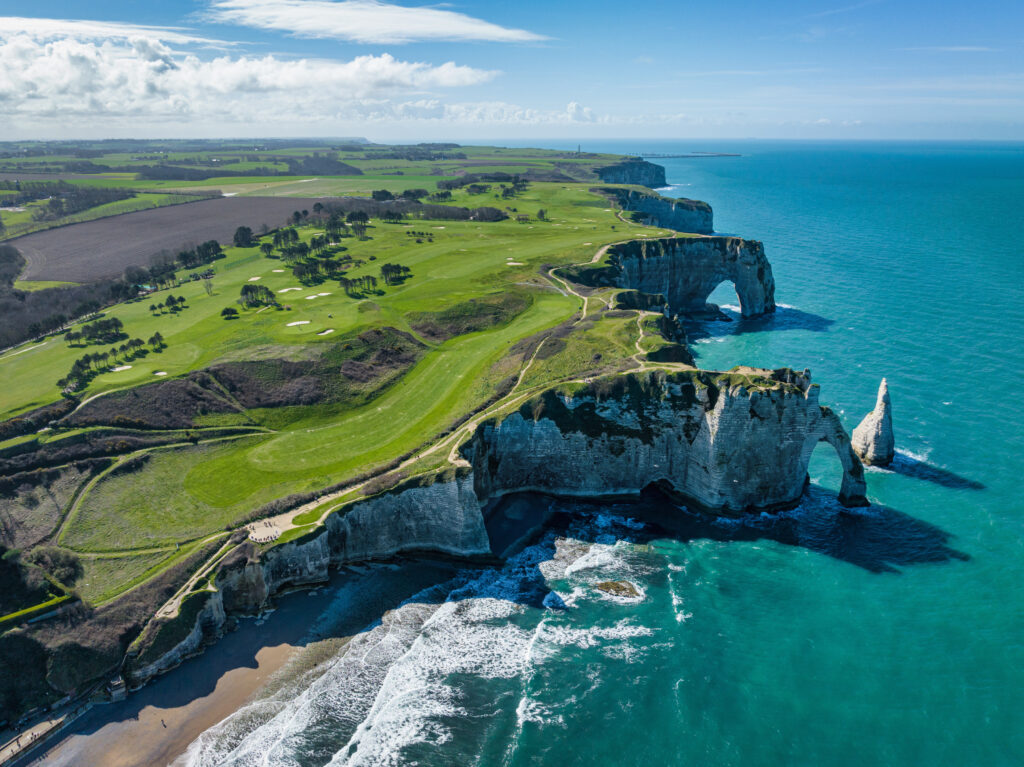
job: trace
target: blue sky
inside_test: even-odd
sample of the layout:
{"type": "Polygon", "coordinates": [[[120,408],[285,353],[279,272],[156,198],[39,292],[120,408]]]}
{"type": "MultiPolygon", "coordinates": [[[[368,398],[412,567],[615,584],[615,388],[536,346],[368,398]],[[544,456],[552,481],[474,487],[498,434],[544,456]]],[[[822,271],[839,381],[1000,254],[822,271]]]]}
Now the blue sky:
{"type": "Polygon", "coordinates": [[[410,0],[189,0],[21,3],[0,0],[0,118],[8,138],[263,136],[364,136],[376,140],[460,139],[746,137],[781,138],[1024,138],[1024,2],[867,0],[690,3],[677,0],[420,3],[410,0]]]}

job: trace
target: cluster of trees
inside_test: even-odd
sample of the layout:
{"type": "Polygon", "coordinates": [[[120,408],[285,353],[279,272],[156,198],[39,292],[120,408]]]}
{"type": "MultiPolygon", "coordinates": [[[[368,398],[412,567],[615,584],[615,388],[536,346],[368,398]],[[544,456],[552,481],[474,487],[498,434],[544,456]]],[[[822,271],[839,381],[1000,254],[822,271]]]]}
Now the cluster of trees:
{"type": "Polygon", "coordinates": [[[357,297],[371,291],[376,292],[378,283],[375,277],[368,275],[354,278],[339,277],[339,283],[343,288],[346,295],[350,297],[357,297]]]}
{"type": "Polygon", "coordinates": [[[362,171],[356,167],[340,161],[336,153],[321,154],[316,152],[311,156],[286,159],[289,175],[362,175],[362,171]]]}
{"type": "Polygon", "coordinates": [[[442,160],[463,160],[467,157],[464,152],[450,151],[453,147],[458,149],[458,145],[454,145],[441,151],[432,151],[429,144],[413,147],[398,147],[382,151],[365,152],[364,159],[379,160],[383,159],[417,161],[415,162],[442,160]]]}
{"type": "Polygon", "coordinates": [[[340,213],[333,213],[327,219],[324,226],[325,230],[325,234],[330,242],[335,242],[343,236],[348,235],[349,229],[344,218],[340,213]]]}
{"type": "Polygon", "coordinates": [[[253,247],[256,243],[254,239],[252,228],[245,226],[239,226],[236,230],[233,236],[233,243],[235,247],[253,247]]]}
{"type": "Polygon", "coordinates": [[[389,285],[401,284],[406,279],[411,276],[411,272],[410,268],[399,264],[386,263],[380,267],[380,272],[386,284],[389,285]]]}
{"type": "Polygon", "coordinates": [[[500,187],[501,191],[499,196],[503,199],[508,199],[513,198],[528,188],[528,183],[517,176],[512,185],[501,184],[500,187]]]}
{"type": "Polygon", "coordinates": [[[433,233],[410,230],[408,230],[404,233],[408,236],[416,238],[416,243],[422,243],[424,238],[426,238],[427,242],[433,242],[433,233]]]}
{"type": "Polygon", "coordinates": [[[34,220],[55,220],[96,206],[134,197],[135,191],[122,188],[100,188],[74,185],[63,181],[32,181],[0,180],[0,206],[6,207],[18,206],[38,200],[47,200],[46,206],[36,209],[33,213],[34,220]]]}
{"type": "Polygon", "coordinates": [[[526,189],[529,182],[518,174],[511,174],[504,172],[491,172],[489,173],[468,173],[453,179],[442,179],[437,182],[438,190],[452,190],[484,182],[511,184],[518,192],[526,189]]]}
{"type": "Polygon", "coordinates": [[[428,190],[421,188],[414,188],[405,190],[396,196],[388,190],[375,190],[371,192],[372,199],[376,201],[388,201],[398,199],[402,199],[417,202],[431,195],[428,190]]]}
{"type": "Polygon", "coordinates": [[[170,294],[162,303],[149,304],[149,311],[154,314],[162,313],[165,309],[173,313],[177,313],[182,309],[186,308],[186,298],[183,296],[176,297],[170,294]]]}
{"type": "Polygon", "coordinates": [[[81,341],[87,344],[112,343],[127,336],[123,331],[124,325],[120,319],[115,317],[99,320],[83,325],[80,332],[68,331],[63,338],[70,344],[81,341]]]}
{"type": "Polygon", "coordinates": [[[242,286],[239,302],[244,306],[248,307],[264,305],[272,306],[277,305],[276,296],[270,289],[262,285],[248,283],[242,286]]]}
{"type": "Polygon", "coordinates": [[[177,281],[176,273],[173,264],[166,262],[155,264],[149,269],[143,267],[131,266],[125,269],[123,280],[127,284],[137,288],[147,285],[153,285],[160,287],[175,285],[177,281]]]}
{"type": "Polygon", "coordinates": [[[276,230],[273,234],[272,239],[273,247],[280,247],[292,244],[298,243],[300,238],[296,229],[290,227],[276,230]]]}
{"type": "MultiPolygon", "coordinates": [[[[209,240],[192,248],[180,251],[176,257],[177,262],[184,268],[194,268],[203,265],[207,265],[218,259],[225,257],[222,247],[217,240],[209,240]]],[[[252,233],[250,228],[248,237],[252,238],[252,233]]],[[[239,229],[247,229],[246,226],[239,229]]],[[[236,230],[236,237],[239,235],[236,230]]]]}
{"type": "Polygon", "coordinates": [[[382,218],[385,213],[391,211],[401,212],[406,218],[413,218],[460,221],[471,220],[501,220],[504,216],[497,209],[491,208],[484,209],[480,208],[471,209],[459,206],[422,203],[401,199],[386,201],[379,201],[368,198],[346,198],[324,204],[322,215],[330,217],[339,214],[345,216],[349,222],[353,222],[352,213],[364,213],[369,218],[382,218]],[[488,214],[479,215],[481,210],[496,211],[500,218],[487,218],[488,214]]]}
{"type": "Polygon", "coordinates": [[[166,345],[162,336],[158,331],[146,341],[138,338],[131,339],[118,346],[105,351],[85,354],[74,362],[67,376],[57,381],[57,386],[65,391],[75,391],[84,388],[98,374],[106,370],[113,364],[130,361],[148,352],[145,348],[147,343],[153,351],[161,351],[166,345]]]}

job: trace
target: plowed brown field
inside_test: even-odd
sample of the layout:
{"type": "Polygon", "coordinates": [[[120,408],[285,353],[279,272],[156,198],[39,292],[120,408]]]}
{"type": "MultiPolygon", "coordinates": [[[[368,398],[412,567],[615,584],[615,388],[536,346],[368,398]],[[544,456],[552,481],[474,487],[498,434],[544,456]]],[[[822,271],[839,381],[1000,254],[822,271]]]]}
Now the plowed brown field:
{"type": "Polygon", "coordinates": [[[60,281],[84,283],[120,275],[127,266],[148,266],[153,255],[165,249],[176,252],[186,245],[215,239],[225,246],[230,245],[237,226],[249,226],[258,234],[263,224],[273,228],[279,226],[296,210],[311,210],[318,198],[226,197],[131,213],[34,233],[7,242],[20,250],[27,263],[21,279],[36,281],[60,281]]]}

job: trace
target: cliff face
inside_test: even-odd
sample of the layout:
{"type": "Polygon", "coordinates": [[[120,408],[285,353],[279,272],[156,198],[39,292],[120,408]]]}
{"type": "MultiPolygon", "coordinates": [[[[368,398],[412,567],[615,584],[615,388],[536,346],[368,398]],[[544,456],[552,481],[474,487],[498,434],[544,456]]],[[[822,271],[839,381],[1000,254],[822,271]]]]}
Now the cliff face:
{"type": "Polygon", "coordinates": [[[668,374],[663,371],[608,377],[566,393],[550,390],[524,403],[517,412],[482,423],[462,449],[472,469],[427,480],[415,479],[378,496],[350,504],[329,517],[324,528],[260,554],[251,542],[239,546],[221,562],[212,591],[203,606],[152,627],[155,638],[143,663],[127,665],[133,685],[139,685],[197,651],[205,638],[221,632],[228,612],[260,610],[283,587],[326,581],[330,565],[388,558],[404,552],[433,551],[459,556],[488,555],[491,549],[481,510],[489,500],[510,492],[535,491],[570,496],[634,495],[653,483],[691,506],[726,515],[789,507],[798,503],[805,486],[810,455],[820,441],[830,443],[844,466],[840,499],[845,505],[866,505],[863,469],[837,416],[818,404],[818,387],[811,385],[809,375],[786,369],[771,371],[746,368],[723,373],[694,370],[668,374]],[[169,647],[154,659],[152,647],[169,647]],[[173,640],[159,642],[162,630],[173,640]]]}
{"type": "Polygon", "coordinates": [[[489,554],[490,547],[479,502],[474,492],[472,477],[465,476],[424,486],[410,486],[352,505],[345,514],[334,514],[326,521],[331,562],[336,564],[390,557],[403,552],[430,550],[460,556],[489,554]]]}
{"type": "Polygon", "coordinates": [[[677,494],[691,504],[716,513],[730,514],[796,505],[805,485],[810,455],[819,441],[827,441],[836,449],[844,468],[840,500],[847,505],[865,505],[863,471],[835,414],[818,405],[818,389],[801,376],[778,374],[779,380],[689,371],[672,374],[657,373],[602,380],[567,397],[550,391],[523,405],[519,411],[501,420],[482,423],[465,452],[473,467],[477,495],[482,499],[526,489],[565,495],[636,494],[653,482],[677,494]]]}
{"type": "MultiPolygon", "coordinates": [[[[200,650],[205,639],[219,634],[226,620],[221,591],[208,592],[202,608],[195,617],[190,629],[182,640],[150,662],[141,665],[129,664],[127,668],[131,685],[135,687],[141,686],[152,678],[169,670],[200,650]]],[[[177,619],[184,619],[183,615],[177,619]]]]}
{"type": "Polygon", "coordinates": [[[662,166],[650,163],[640,159],[631,159],[614,165],[598,168],[596,171],[601,180],[607,183],[624,184],[633,184],[653,188],[666,186],[665,170],[662,166]]]}
{"type": "Polygon", "coordinates": [[[775,284],[771,266],[760,242],[731,237],[694,237],[632,241],[609,248],[608,266],[588,269],[582,267],[570,276],[583,284],[631,288],[645,293],[665,295],[671,310],[680,314],[705,311],[707,299],[719,284],[726,281],[734,283],[743,316],[750,317],[775,312],[775,284]]]}
{"type": "Polygon", "coordinates": [[[683,198],[675,199],[636,190],[609,188],[595,190],[611,198],[625,210],[643,214],[642,223],[688,233],[713,234],[713,213],[710,205],[705,202],[683,198]]]}

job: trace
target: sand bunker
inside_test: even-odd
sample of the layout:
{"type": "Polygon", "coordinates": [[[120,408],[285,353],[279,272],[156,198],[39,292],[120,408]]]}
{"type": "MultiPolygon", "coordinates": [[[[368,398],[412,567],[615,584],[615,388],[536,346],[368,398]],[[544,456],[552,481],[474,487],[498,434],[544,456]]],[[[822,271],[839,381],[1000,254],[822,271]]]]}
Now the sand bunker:
{"type": "Polygon", "coordinates": [[[121,365],[123,366],[119,366],[112,369],[112,372],[118,372],[128,370],[132,368],[132,366],[130,365],[121,365]]]}
{"type": "Polygon", "coordinates": [[[160,376],[165,376],[169,374],[165,371],[157,371],[153,373],[155,374],[153,375],[160,376]]]}
{"type": "Polygon", "coordinates": [[[287,324],[287,327],[299,326],[300,325],[310,324],[310,321],[306,320],[301,320],[303,321],[295,321],[287,324]]]}
{"type": "Polygon", "coordinates": [[[275,273],[283,273],[286,271],[283,269],[273,269],[272,272],[275,273]]]}
{"type": "Polygon", "coordinates": [[[287,288],[281,289],[276,292],[281,293],[285,293],[291,291],[297,291],[303,289],[299,287],[291,287],[287,288]]]}
{"type": "Polygon", "coordinates": [[[314,294],[314,295],[303,297],[307,300],[312,300],[318,298],[319,296],[314,294]]]}
{"type": "Polygon", "coordinates": [[[253,276],[248,279],[249,282],[254,282],[259,280],[262,278],[259,276],[253,276]]]}
{"type": "Polygon", "coordinates": [[[506,265],[511,266],[518,266],[525,265],[521,262],[511,261],[507,261],[506,265]]]}
{"type": "Polygon", "coordinates": [[[327,329],[317,334],[319,336],[324,336],[330,334],[334,332],[334,329],[327,329]]]}
{"type": "Polygon", "coordinates": [[[331,295],[331,293],[329,292],[320,292],[322,293],[317,294],[322,297],[331,295]]]}

